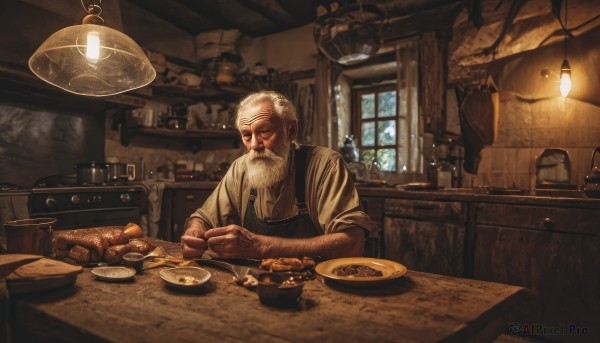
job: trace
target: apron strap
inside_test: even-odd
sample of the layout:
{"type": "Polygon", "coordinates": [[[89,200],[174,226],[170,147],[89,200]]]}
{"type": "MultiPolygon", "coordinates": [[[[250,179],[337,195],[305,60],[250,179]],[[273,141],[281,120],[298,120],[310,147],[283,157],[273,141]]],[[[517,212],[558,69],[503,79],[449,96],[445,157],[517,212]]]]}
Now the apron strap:
{"type": "Polygon", "coordinates": [[[305,191],[306,169],[307,160],[308,148],[307,146],[302,146],[298,149],[296,157],[296,167],[295,188],[298,212],[300,214],[304,214],[308,213],[307,206],[305,202],[305,191]]]}

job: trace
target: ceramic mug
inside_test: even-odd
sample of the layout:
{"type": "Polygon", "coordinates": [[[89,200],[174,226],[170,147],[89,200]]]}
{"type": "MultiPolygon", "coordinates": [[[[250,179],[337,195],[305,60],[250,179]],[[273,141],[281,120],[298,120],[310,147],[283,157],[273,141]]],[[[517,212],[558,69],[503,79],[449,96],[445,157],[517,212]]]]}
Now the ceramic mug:
{"type": "Polygon", "coordinates": [[[36,218],[34,219],[27,219],[10,221],[4,224],[4,229],[6,234],[7,252],[12,253],[32,254],[53,257],[54,253],[53,249],[52,240],[54,226],[56,225],[57,219],[53,218],[36,218]]]}
{"type": "Polygon", "coordinates": [[[200,85],[202,80],[203,79],[199,76],[195,74],[187,72],[180,74],[180,77],[179,82],[184,85],[192,87],[196,87],[200,85]]]}

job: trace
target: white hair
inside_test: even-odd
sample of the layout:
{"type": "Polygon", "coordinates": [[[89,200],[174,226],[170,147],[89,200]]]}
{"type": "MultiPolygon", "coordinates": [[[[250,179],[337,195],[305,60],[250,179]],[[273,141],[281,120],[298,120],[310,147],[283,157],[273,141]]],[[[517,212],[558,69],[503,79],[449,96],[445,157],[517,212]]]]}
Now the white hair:
{"type": "Polygon", "coordinates": [[[237,129],[240,130],[240,114],[248,108],[264,102],[272,104],[276,115],[284,120],[285,123],[298,122],[298,116],[295,107],[290,100],[280,93],[275,91],[259,91],[248,95],[243,99],[242,99],[237,108],[235,123],[237,129]]]}

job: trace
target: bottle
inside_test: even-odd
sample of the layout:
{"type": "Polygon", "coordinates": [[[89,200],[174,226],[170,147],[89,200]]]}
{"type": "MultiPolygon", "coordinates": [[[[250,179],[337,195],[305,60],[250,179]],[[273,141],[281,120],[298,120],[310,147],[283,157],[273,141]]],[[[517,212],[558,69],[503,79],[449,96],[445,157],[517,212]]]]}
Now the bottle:
{"type": "Polygon", "coordinates": [[[435,151],[435,143],[432,147],[432,151],[430,160],[428,163],[427,178],[429,183],[430,183],[434,186],[432,187],[437,187],[437,174],[438,162],[435,151]]]}
{"type": "Polygon", "coordinates": [[[454,170],[454,166],[446,160],[439,160],[437,168],[437,189],[451,188],[453,179],[454,170]]]}
{"type": "Polygon", "coordinates": [[[369,177],[371,181],[379,181],[383,180],[379,162],[378,162],[377,158],[373,158],[369,169],[369,177]]]}
{"type": "Polygon", "coordinates": [[[345,136],[345,137],[343,145],[341,149],[341,154],[345,161],[349,164],[353,162],[357,162],[359,159],[359,154],[354,141],[354,137],[351,133],[345,136]]]}

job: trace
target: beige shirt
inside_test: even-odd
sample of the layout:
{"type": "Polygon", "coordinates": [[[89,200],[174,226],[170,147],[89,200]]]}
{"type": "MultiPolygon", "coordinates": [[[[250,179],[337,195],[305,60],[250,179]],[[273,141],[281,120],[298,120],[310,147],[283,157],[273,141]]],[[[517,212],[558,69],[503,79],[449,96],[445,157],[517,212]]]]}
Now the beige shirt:
{"type": "MultiPolygon", "coordinates": [[[[359,227],[370,233],[373,229],[370,219],[364,211],[357,192],[350,174],[340,154],[330,149],[322,147],[313,147],[308,152],[307,161],[305,201],[307,205],[312,222],[325,233],[332,233],[339,232],[352,227],[359,227]]],[[[225,176],[201,208],[194,212],[191,217],[199,218],[207,228],[221,227],[231,224],[243,225],[250,191],[247,185],[245,154],[234,161],[225,176]]],[[[277,220],[286,219],[298,214],[294,187],[295,171],[295,147],[289,157],[290,166],[288,175],[278,185],[265,189],[257,189],[257,198],[255,202],[255,210],[258,217],[263,220],[277,220]]]]}

